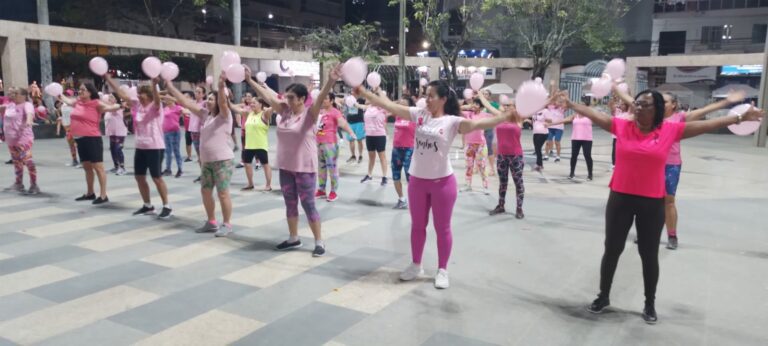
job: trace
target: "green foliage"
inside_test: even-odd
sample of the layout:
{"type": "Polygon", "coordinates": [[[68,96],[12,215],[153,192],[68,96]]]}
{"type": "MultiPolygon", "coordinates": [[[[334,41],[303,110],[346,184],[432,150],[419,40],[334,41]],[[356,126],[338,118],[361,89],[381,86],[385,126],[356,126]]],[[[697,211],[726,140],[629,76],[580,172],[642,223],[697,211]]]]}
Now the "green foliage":
{"type": "Polygon", "coordinates": [[[369,62],[376,63],[382,61],[378,49],[380,43],[384,40],[381,35],[380,25],[377,21],[372,24],[363,23],[359,24],[353,24],[349,23],[340,28],[333,30],[325,28],[319,28],[303,36],[301,40],[313,49],[313,57],[318,61],[322,63],[330,61],[345,61],[352,57],[359,56],[369,62]]]}

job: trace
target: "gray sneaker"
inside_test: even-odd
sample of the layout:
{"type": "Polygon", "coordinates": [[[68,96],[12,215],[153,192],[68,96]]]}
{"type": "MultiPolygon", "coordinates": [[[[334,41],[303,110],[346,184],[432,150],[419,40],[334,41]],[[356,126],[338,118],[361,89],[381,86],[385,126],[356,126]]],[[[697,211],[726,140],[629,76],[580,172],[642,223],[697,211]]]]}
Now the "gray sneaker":
{"type": "Polygon", "coordinates": [[[232,233],[232,226],[230,225],[222,224],[219,228],[214,234],[215,237],[225,237],[230,234],[232,233]]]}
{"type": "Polygon", "coordinates": [[[206,221],[205,220],[205,224],[201,227],[199,228],[194,232],[199,233],[206,233],[215,232],[219,230],[219,226],[217,225],[211,224],[210,222],[206,221]]]}
{"type": "Polygon", "coordinates": [[[408,209],[408,205],[407,201],[398,200],[397,204],[392,208],[394,209],[408,209]]]}
{"type": "Polygon", "coordinates": [[[21,193],[25,192],[25,189],[23,184],[15,183],[9,187],[4,189],[6,191],[10,191],[21,192],[21,193]]]}
{"type": "Polygon", "coordinates": [[[40,190],[38,186],[35,184],[34,184],[30,186],[31,187],[27,190],[27,194],[31,195],[35,195],[40,194],[40,190]]]}

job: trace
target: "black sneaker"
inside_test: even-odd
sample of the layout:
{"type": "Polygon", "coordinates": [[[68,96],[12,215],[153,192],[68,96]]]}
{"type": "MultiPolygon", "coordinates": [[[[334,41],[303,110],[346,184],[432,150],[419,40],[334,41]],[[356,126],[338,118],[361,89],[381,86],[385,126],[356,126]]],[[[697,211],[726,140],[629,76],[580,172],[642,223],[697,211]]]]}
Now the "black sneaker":
{"type": "Polygon", "coordinates": [[[275,249],[279,251],[283,251],[290,250],[302,247],[303,243],[302,245],[301,239],[294,242],[290,242],[286,240],[275,247],[275,249]]]}
{"type": "Polygon", "coordinates": [[[168,169],[167,169],[163,171],[162,175],[165,176],[170,176],[172,175],[172,171],[168,169]]]}
{"type": "Polygon", "coordinates": [[[199,175],[194,181],[193,179],[193,183],[197,183],[201,181],[201,177],[199,175]]]}
{"type": "Polygon", "coordinates": [[[85,194],[75,199],[75,201],[81,201],[94,200],[96,199],[96,195],[94,194],[89,194],[91,195],[85,194]]]}
{"type": "Polygon", "coordinates": [[[505,209],[503,206],[499,205],[497,205],[493,210],[489,211],[489,215],[491,215],[491,216],[500,214],[505,213],[505,209]]]}
{"type": "Polygon", "coordinates": [[[192,159],[190,157],[186,157],[188,158],[185,158],[184,162],[192,162],[192,159]]]}
{"type": "Polygon", "coordinates": [[[244,166],[242,162],[241,162],[237,163],[237,164],[235,168],[240,169],[238,168],[243,168],[244,166]]]}
{"type": "Polygon", "coordinates": [[[643,310],[642,317],[646,324],[656,324],[657,322],[657,315],[655,309],[654,304],[650,304],[646,303],[644,308],[643,310]]]}
{"type": "Polygon", "coordinates": [[[593,178],[591,175],[587,177],[588,182],[589,181],[592,181],[593,179],[593,178]]]}
{"type": "Polygon", "coordinates": [[[358,164],[361,164],[363,160],[363,158],[364,157],[360,156],[357,161],[358,164]]]}
{"type": "Polygon", "coordinates": [[[141,208],[134,212],[133,213],[132,215],[136,216],[137,215],[144,215],[153,214],[155,210],[154,206],[149,207],[145,206],[142,206],[141,208]]]}
{"type": "Polygon", "coordinates": [[[11,160],[6,161],[6,162],[4,163],[9,165],[13,163],[13,162],[12,158],[11,160]]]}
{"type": "Polygon", "coordinates": [[[597,314],[602,313],[604,309],[610,305],[610,300],[607,298],[599,297],[593,301],[587,308],[587,311],[591,313],[597,314]]]}
{"type": "Polygon", "coordinates": [[[103,198],[99,197],[94,200],[93,200],[92,204],[94,205],[98,205],[103,204],[109,202],[109,201],[108,197],[103,198]]]}
{"type": "MultiPolygon", "coordinates": [[[[171,217],[172,213],[172,209],[170,208],[163,207],[162,211],[161,212],[158,216],[158,219],[167,219],[171,217]]],[[[152,209],[154,209],[153,207],[152,209]]]]}
{"type": "Polygon", "coordinates": [[[372,180],[372,177],[367,175],[361,180],[361,183],[364,183],[368,181],[372,180]]]}
{"type": "Polygon", "coordinates": [[[322,257],[325,253],[326,252],[324,246],[316,245],[312,253],[312,256],[315,257],[322,257]]]}
{"type": "Polygon", "coordinates": [[[666,248],[672,250],[676,250],[678,247],[678,240],[676,236],[672,236],[668,237],[668,244],[667,242],[666,248]]]}
{"type": "Polygon", "coordinates": [[[383,177],[381,182],[381,186],[386,186],[388,182],[388,179],[385,177],[383,177]]]}
{"type": "Polygon", "coordinates": [[[570,174],[568,177],[568,179],[572,180],[573,178],[574,180],[575,176],[574,174],[570,174]]]}
{"type": "Polygon", "coordinates": [[[180,178],[183,174],[184,173],[180,170],[179,169],[175,175],[175,178],[180,178]]]}
{"type": "Polygon", "coordinates": [[[347,160],[346,163],[353,163],[357,160],[356,156],[353,156],[347,160]]]}

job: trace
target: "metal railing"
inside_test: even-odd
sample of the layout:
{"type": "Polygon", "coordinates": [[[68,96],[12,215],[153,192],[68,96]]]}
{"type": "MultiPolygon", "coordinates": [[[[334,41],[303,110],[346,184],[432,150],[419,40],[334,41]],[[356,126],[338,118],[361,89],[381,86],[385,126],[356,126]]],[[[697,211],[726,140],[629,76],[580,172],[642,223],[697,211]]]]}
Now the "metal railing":
{"type": "Polygon", "coordinates": [[[655,0],[654,7],[654,13],[696,12],[705,11],[717,10],[738,9],[749,8],[768,7],[768,1],[764,0],[655,0]]]}

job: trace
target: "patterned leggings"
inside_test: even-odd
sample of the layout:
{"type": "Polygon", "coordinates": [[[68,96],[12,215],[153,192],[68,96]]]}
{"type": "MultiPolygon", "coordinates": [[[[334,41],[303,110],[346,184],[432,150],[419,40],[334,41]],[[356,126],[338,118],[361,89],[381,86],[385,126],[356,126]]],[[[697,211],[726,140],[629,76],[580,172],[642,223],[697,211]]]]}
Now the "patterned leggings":
{"type": "Polygon", "coordinates": [[[28,170],[30,178],[30,184],[35,186],[37,179],[37,173],[35,164],[32,157],[32,144],[19,144],[21,145],[9,146],[9,150],[11,155],[15,173],[15,184],[23,184],[23,169],[25,165],[28,170]]]}
{"type": "Polygon", "coordinates": [[[124,136],[110,136],[110,151],[113,162],[115,168],[124,167],[124,159],[123,146],[125,138],[124,136]]]}
{"type": "Polygon", "coordinates": [[[320,216],[315,206],[314,190],[316,185],[316,173],[294,172],[280,169],[280,184],[286,206],[286,215],[289,219],[298,217],[298,203],[300,201],[310,223],[311,222],[320,222],[320,216]]]}
{"type": "Polygon", "coordinates": [[[500,182],[499,191],[499,206],[504,207],[505,205],[506,194],[508,185],[508,173],[511,173],[516,189],[516,194],[517,208],[522,210],[525,189],[524,188],[523,179],[524,159],[522,155],[497,155],[497,169],[500,182]]]}
{"type": "Polygon", "coordinates": [[[486,145],[480,144],[469,143],[466,148],[466,152],[465,156],[466,160],[466,185],[471,186],[473,173],[473,169],[476,165],[481,175],[483,189],[484,188],[488,188],[488,183],[486,169],[487,156],[486,145]]]}
{"type": "Polygon", "coordinates": [[[319,190],[325,191],[327,183],[328,175],[330,175],[331,181],[331,191],[334,192],[337,190],[338,186],[339,173],[337,164],[338,154],[338,144],[334,143],[319,143],[318,148],[319,176],[318,178],[319,190]]]}
{"type": "Polygon", "coordinates": [[[70,154],[72,158],[73,162],[77,160],[77,152],[76,143],[74,138],[71,132],[69,127],[65,127],[66,136],[66,140],[68,144],[70,150],[70,154]]]}

